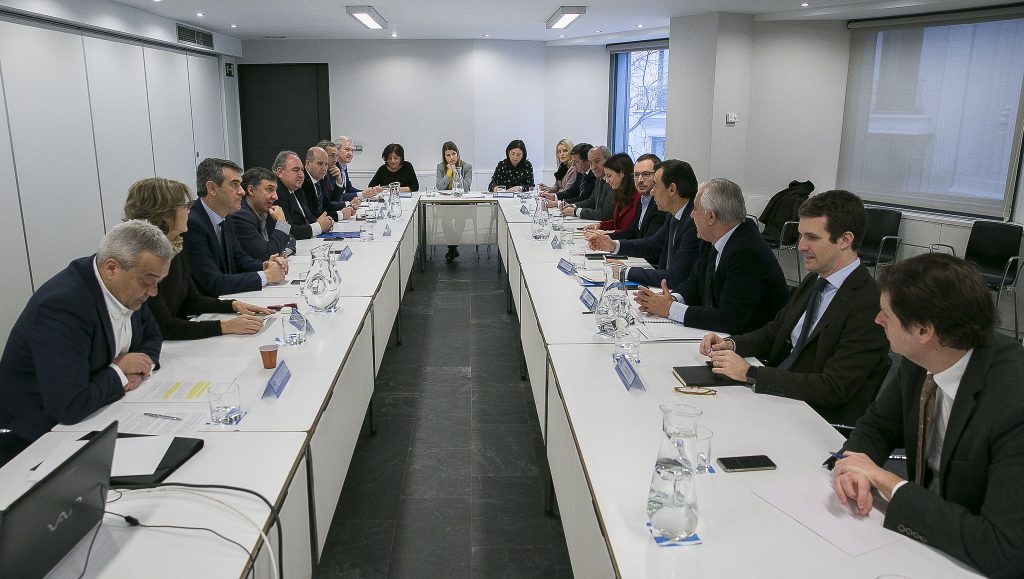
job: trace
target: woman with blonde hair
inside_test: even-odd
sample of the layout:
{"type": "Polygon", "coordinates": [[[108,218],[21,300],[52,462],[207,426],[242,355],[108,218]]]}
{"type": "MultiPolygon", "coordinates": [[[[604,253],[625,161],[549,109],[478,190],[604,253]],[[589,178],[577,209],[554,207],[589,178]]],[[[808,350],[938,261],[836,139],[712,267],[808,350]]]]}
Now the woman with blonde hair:
{"type": "Polygon", "coordinates": [[[147,303],[165,340],[185,340],[205,338],[225,334],[254,334],[262,328],[263,321],[253,314],[259,313],[270,314],[271,310],[237,301],[221,300],[200,294],[192,278],[186,261],[180,254],[182,246],[182,235],[187,229],[188,213],[194,200],[189,188],[181,182],[162,178],[145,178],[130,186],[124,208],[124,219],[143,219],[158,227],[166,234],[176,253],[170,264],[168,275],[159,283],[157,295],[149,299],[147,303]],[[191,322],[186,318],[202,313],[234,313],[243,314],[227,320],[191,322]]]}
{"type": "Polygon", "coordinates": [[[556,164],[557,168],[554,174],[555,182],[551,187],[541,183],[539,187],[542,192],[558,193],[564,191],[573,185],[577,176],[577,172],[571,161],[571,151],[574,145],[572,141],[568,139],[562,139],[556,144],[555,151],[556,164]]]}

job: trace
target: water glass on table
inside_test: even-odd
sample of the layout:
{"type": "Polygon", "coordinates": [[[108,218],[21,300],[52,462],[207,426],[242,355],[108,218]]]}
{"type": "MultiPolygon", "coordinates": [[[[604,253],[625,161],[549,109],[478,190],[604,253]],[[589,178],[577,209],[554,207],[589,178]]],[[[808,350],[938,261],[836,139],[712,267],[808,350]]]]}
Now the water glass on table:
{"type": "Polygon", "coordinates": [[[701,425],[697,427],[696,433],[698,457],[696,471],[700,474],[707,474],[712,465],[711,442],[713,435],[713,431],[705,426],[701,425]]]}
{"type": "Polygon", "coordinates": [[[215,383],[208,388],[207,392],[212,424],[235,425],[239,423],[243,415],[240,405],[240,389],[236,380],[229,383],[215,383]]]}

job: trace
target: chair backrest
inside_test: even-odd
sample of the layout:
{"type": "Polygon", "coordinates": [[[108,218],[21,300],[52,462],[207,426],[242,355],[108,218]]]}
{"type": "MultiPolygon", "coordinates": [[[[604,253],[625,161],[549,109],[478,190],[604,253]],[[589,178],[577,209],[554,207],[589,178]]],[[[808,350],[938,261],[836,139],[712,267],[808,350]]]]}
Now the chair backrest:
{"type": "Polygon", "coordinates": [[[880,245],[883,238],[889,236],[898,236],[902,217],[902,213],[896,210],[874,207],[868,207],[866,211],[866,224],[865,233],[858,252],[861,261],[867,265],[871,265],[880,262],[884,263],[893,261],[898,245],[895,239],[887,242],[880,252],[880,245]]]}
{"type": "MultiPolygon", "coordinates": [[[[984,275],[1001,277],[1009,259],[1019,254],[1023,229],[1020,224],[985,220],[978,220],[973,223],[965,254],[965,259],[977,265],[984,275]]],[[[1012,283],[1016,277],[1016,271],[1011,271],[1007,282],[1012,283]]]]}

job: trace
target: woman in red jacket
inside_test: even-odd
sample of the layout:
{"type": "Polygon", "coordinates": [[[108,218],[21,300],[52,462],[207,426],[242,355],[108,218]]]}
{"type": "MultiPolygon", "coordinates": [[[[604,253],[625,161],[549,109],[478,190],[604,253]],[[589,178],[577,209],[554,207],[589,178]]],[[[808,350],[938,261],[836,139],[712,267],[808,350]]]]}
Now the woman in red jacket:
{"type": "Polygon", "coordinates": [[[624,153],[618,153],[609,158],[604,165],[604,179],[611,188],[614,202],[613,217],[597,224],[597,228],[604,231],[616,231],[626,229],[633,225],[638,211],[640,197],[634,185],[633,171],[634,163],[630,156],[624,153]]]}

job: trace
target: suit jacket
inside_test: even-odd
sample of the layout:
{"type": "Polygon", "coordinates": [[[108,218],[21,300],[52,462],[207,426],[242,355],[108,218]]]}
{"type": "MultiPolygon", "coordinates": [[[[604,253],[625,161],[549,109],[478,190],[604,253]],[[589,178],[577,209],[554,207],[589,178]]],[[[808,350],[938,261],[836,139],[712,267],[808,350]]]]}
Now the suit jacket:
{"type": "Polygon", "coordinates": [[[227,218],[222,222],[227,248],[225,252],[221,250],[220,241],[201,198],[199,198],[190,211],[188,221],[188,231],[183,234],[183,252],[196,285],[203,294],[214,297],[226,294],[248,291],[257,291],[262,289],[262,281],[257,272],[262,270],[262,262],[255,259],[242,250],[237,238],[233,220],[227,218]]]}
{"type": "Polygon", "coordinates": [[[268,239],[264,239],[260,226],[260,219],[248,203],[243,197],[241,209],[229,215],[227,219],[232,221],[237,239],[243,251],[253,258],[262,262],[267,261],[271,255],[278,254],[288,247],[295,251],[295,240],[291,235],[280,230],[276,229],[276,221],[269,215],[265,216],[263,225],[268,235],[268,239]]]}
{"type": "Polygon", "coordinates": [[[593,172],[589,171],[582,175],[578,175],[572,186],[565,190],[556,194],[556,198],[571,204],[577,204],[590,197],[597,180],[593,172]]]}
{"type": "Polygon", "coordinates": [[[337,198],[344,202],[350,201],[354,198],[357,197],[361,190],[353,186],[347,172],[347,167],[338,162],[336,165],[341,171],[340,177],[336,180],[328,174],[327,180],[331,181],[333,190],[332,193],[332,201],[335,195],[341,195],[337,198]]]}
{"type": "Polygon", "coordinates": [[[696,228],[692,220],[692,200],[682,209],[682,219],[675,223],[673,235],[669,236],[669,230],[675,220],[673,215],[667,215],[662,228],[652,235],[639,239],[620,241],[619,252],[632,257],[645,257],[653,254],[658,256],[655,269],[632,267],[628,269],[628,280],[659,288],[662,279],[667,280],[669,287],[676,287],[689,276],[691,270],[698,258],[698,239],[696,235],[696,228]],[[673,253],[669,264],[669,252],[673,253]]]}
{"type": "Polygon", "coordinates": [[[278,200],[274,204],[282,208],[286,220],[291,226],[291,235],[300,240],[312,238],[312,228],[310,224],[316,221],[319,214],[313,215],[312,210],[306,203],[302,189],[297,190],[293,195],[278,178],[277,187],[278,200]]]}
{"type": "MultiPolygon", "coordinates": [[[[1024,349],[1010,337],[993,332],[988,345],[975,348],[965,370],[953,402],[941,451],[938,493],[912,482],[902,486],[892,497],[885,514],[884,527],[927,544],[977,568],[982,574],[1020,577],[1024,555],[1024,506],[1018,498],[1024,474],[1024,392],[1020,382],[1024,372],[1024,349]]],[[[867,454],[877,464],[883,464],[893,448],[906,447],[909,480],[915,477],[917,429],[921,390],[926,374],[924,369],[904,359],[891,386],[886,387],[855,428],[843,449],[867,454]]]]}
{"type": "Polygon", "coordinates": [[[816,273],[807,275],[792,297],[772,321],[756,331],[733,337],[740,356],[754,356],[765,362],[767,366],[757,371],[756,392],[803,400],[831,423],[854,424],[873,401],[890,364],[888,354],[889,344],[884,332],[874,321],[879,309],[879,291],[874,279],[862,264],[854,270],[841,286],[810,334],[792,366],[787,370],[776,368],[791,352],[790,334],[805,310],[817,278],[816,273]]]}
{"type": "MultiPolygon", "coordinates": [[[[306,205],[310,210],[310,214],[313,222],[325,211],[330,217],[336,221],[338,220],[338,214],[336,209],[332,209],[328,192],[325,186],[326,179],[320,180],[321,190],[321,199],[317,199],[314,182],[308,171],[301,187],[301,195],[304,199],[306,205]]],[[[297,196],[300,191],[296,191],[297,196]]]]}
{"type": "MultiPolygon", "coordinates": [[[[30,299],[12,329],[0,363],[0,427],[8,428],[25,441],[34,441],[57,424],[75,424],[102,407],[123,397],[124,392],[120,377],[110,366],[116,355],[113,330],[103,294],[93,269],[94,256],[78,258],[39,288],[30,299]]],[[[131,318],[132,335],[128,351],[145,353],[157,364],[161,348],[161,335],[148,307],[145,303],[131,318]]]]}
{"type": "MultiPolygon", "coordinates": [[[[659,210],[655,201],[652,197],[647,208],[641,219],[642,201],[638,202],[637,213],[634,223],[629,228],[611,233],[609,237],[616,240],[637,239],[652,235],[662,227],[666,219],[672,217],[666,212],[659,210]]],[[[651,262],[657,262],[660,257],[660,251],[650,256],[640,256],[651,262]]]]}
{"type": "Polygon", "coordinates": [[[719,262],[709,281],[708,276],[715,259],[711,252],[712,244],[702,243],[697,262],[686,279],[676,290],[688,305],[684,317],[685,326],[730,333],[740,333],[758,328],[769,322],[786,303],[789,297],[789,290],[783,273],[773,252],[762,238],[759,230],[751,221],[744,219],[736,228],[721,251],[719,262]]]}
{"type": "Polygon", "coordinates": [[[583,219],[603,221],[612,218],[614,213],[614,195],[610,186],[602,179],[595,182],[591,195],[587,198],[576,204],[578,211],[578,216],[583,219]]]}

